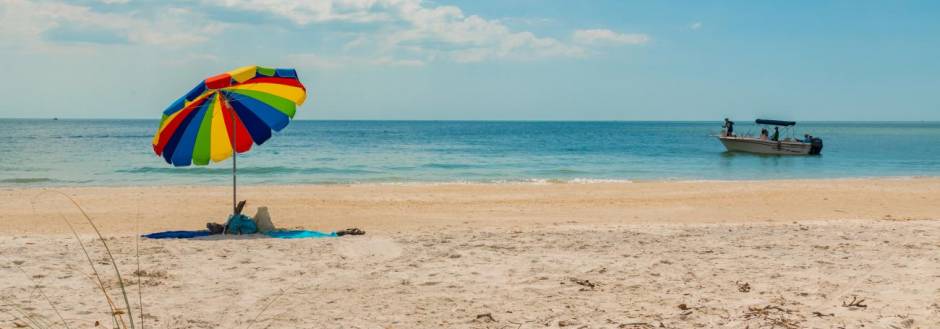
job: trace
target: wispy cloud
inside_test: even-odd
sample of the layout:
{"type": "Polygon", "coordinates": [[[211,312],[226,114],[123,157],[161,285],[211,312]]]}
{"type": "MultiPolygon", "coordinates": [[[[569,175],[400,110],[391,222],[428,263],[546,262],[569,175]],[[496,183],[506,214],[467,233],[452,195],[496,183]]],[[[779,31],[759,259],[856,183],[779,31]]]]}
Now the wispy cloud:
{"type": "MultiPolygon", "coordinates": [[[[129,45],[156,46],[179,49],[196,44],[207,43],[217,36],[228,37],[225,33],[228,28],[256,25],[275,29],[282,28],[298,47],[285,47],[281,50],[293,48],[294,60],[305,59],[312,66],[328,69],[357,65],[400,66],[418,67],[433,62],[471,63],[496,60],[526,61],[556,58],[581,58],[597,53],[592,47],[646,43],[650,38],[644,34],[627,34],[601,29],[575,31],[571,37],[550,36],[539,33],[537,24],[516,24],[466,13],[460,7],[421,0],[329,0],[307,1],[285,0],[200,0],[176,2],[141,3],[124,0],[99,0],[74,3],[63,0],[34,1],[24,0],[0,0],[0,46],[34,49],[52,48],[66,49],[129,45]],[[324,51],[311,52],[309,44],[316,44],[324,51]]],[[[177,54],[182,58],[193,51],[184,51],[177,54]]]]}
{"type": "Polygon", "coordinates": [[[0,44],[17,45],[23,48],[38,49],[89,44],[134,44],[168,46],[185,46],[206,41],[210,37],[221,32],[225,24],[205,19],[202,15],[187,8],[173,7],[163,8],[149,16],[144,16],[137,13],[118,13],[97,11],[92,7],[53,1],[47,2],[36,2],[21,0],[0,0],[0,44]]]}
{"type": "Polygon", "coordinates": [[[410,2],[410,0],[403,1],[393,0],[331,0],[309,1],[283,0],[201,0],[205,4],[210,6],[223,7],[247,11],[266,12],[285,18],[297,24],[304,25],[312,23],[342,22],[365,23],[392,20],[390,8],[397,6],[403,2],[410,2]]]}
{"type": "Polygon", "coordinates": [[[341,69],[351,67],[365,67],[369,66],[386,67],[418,67],[426,65],[424,61],[417,59],[398,59],[386,57],[375,58],[359,57],[337,56],[325,56],[317,54],[293,54],[286,56],[285,60],[287,65],[299,68],[306,68],[320,70],[330,70],[341,69]]]}
{"type": "Polygon", "coordinates": [[[622,44],[635,45],[647,43],[651,38],[646,34],[632,33],[627,34],[615,32],[607,29],[587,29],[585,30],[578,30],[573,33],[573,40],[578,43],[591,45],[614,44],[622,44]]]}
{"type": "Polygon", "coordinates": [[[514,25],[529,26],[535,27],[548,25],[553,23],[556,21],[552,18],[536,17],[504,17],[499,19],[500,21],[510,25],[514,25]]]}
{"type": "Polygon", "coordinates": [[[694,22],[689,25],[689,29],[694,30],[698,30],[702,28],[703,26],[702,22],[694,22]]]}
{"type": "Polygon", "coordinates": [[[586,52],[581,46],[569,44],[550,37],[541,37],[530,31],[514,31],[498,20],[488,19],[475,15],[467,15],[457,6],[438,6],[418,0],[342,0],[307,2],[288,0],[205,0],[207,4],[234,9],[258,11],[281,16],[296,24],[302,25],[318,23],[342,22],[349,23],[384,23],[383,28],[363,33],[348,43],[345,48],[367,45],[372,46],[376,56],[387,58],[419,58],[423,61],[446,59],[457,62],[476,62],[493,59],[534,59],[538,58],[583,56],[586,52]]]}

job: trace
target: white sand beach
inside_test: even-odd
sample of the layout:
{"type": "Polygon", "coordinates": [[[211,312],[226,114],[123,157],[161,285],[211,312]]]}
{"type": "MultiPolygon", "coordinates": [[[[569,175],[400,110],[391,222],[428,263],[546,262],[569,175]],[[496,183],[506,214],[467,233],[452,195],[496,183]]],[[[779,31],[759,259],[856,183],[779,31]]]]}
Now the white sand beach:
{"type": "MultiPolygon", "coordinates": [[[[458,184],[247,186],[240,190],[240,199],[248,199],[248,215],[258,206],[267,206],[279,227],[332,230],[358,226],[366,235],[324,239],[283,240],[252,237],[192,240],[140,240],[140,275],[136,275],[135,233],[175,229],[202,229],[207,221],[221,222],[230,209],[230,190],[226,187],[104,187],[56,188],[80,201],[106,237],[126,282],[131,305],[138,307],[137,280],[142,280],[145,326],[168,328],[625,328],[937,328],[940,323],[940,178],[725,182],[675,182],[524,184],[458,184]]],[[[112,326],[108,306],[75,239],[58,214],[60,210],[79,231],[116,304],[124,306],[111,265],[91,230],[65,201],[39,188],[0,189],[0,290],[7,313],[0,314],[0,329],[25,325],[23,315],[57,321],[56,310],[75,328],[112,326]]]]}
{"type": "Polygon", "coordinates": [[[0,60],[5,67],[0,93],[0,329],[262,329],[266,328],[391,329],[458,328],[517,329],[940,329],[940,5],[940,1],[614,1],[260,0],[141,1],[119,0],[0,0],[0,60]]]}

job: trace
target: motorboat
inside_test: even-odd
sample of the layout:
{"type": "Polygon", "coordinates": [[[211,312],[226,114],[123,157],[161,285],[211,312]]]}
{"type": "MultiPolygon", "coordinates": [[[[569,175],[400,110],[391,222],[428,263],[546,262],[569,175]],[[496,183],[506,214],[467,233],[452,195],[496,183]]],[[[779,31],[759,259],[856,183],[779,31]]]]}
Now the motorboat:
{"type": "Polygon", "coordinates": [[[792,138],[792,128],[797,122],[789,121],[759,119],[755,120],[755,124],[762,127],[762,132],[760,136],[756,137],[745,135],[738,136],[733,133],[733,122],[726,119],[725,130],[717,137],[729,152],[741,152],[772,155],[820,155],[824,144],[821,138],[806,135],[803,139],[792,138]],[[784,128],[784,133],[787,137],[781,138],[779,130],[780,126],[784,128]],[[770,127],[775,129],[772,137],[770,133],[770,127]]]}

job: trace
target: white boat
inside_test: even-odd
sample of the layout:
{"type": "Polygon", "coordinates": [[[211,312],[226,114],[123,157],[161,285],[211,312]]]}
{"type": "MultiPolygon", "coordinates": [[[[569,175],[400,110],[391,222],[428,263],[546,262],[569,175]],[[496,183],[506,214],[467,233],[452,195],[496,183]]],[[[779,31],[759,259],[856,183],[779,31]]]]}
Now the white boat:
{"type": "Polygon", "coordinates": [[[743,152],[763,154],[788,155],[809,155],[811,150],[811,144],[797,141],[789,141],[785,140],[781,141],[762,140],[757,138],[749,137],[739,137],[719,136],[720,140],[729,152],[743,152]]]}
{"type": "MultiPolygon", "coordinates": [[[[797,140],[791,137],[775,140],[765,134],[759,137],[729,135],[724,131],[721,135],[717,136],[721,142],[729,152],[742,152],[773,155],[817,155],[821,153],[823,145],[822,139],[818,138],[812,138],[808,141],[797,140]]],[[[797,123],[790,121],[784,121],[759,119],[755,121],[758,125],[773,126],[782,126],[788,129],[797,123]]]]}

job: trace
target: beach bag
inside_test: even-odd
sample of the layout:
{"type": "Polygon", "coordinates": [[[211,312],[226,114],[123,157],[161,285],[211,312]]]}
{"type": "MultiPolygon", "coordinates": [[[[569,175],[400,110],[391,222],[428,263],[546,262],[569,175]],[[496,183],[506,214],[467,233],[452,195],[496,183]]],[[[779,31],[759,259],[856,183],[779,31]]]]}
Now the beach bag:
{"type": "Polygon", "coordinates": [[[227,224],[227,234],[254,234],[258,232],[256,223],[250,217],[240,214],[235,214],[230,217],[227,224]]]}
{"type": "Polygon", "coordinates": [[[254,217],[255,222],[259,233],[266,233],[275,230],[275,227],[272,221],[269,213],[267,207],[258,207],[257,211],[254,217]]]}

